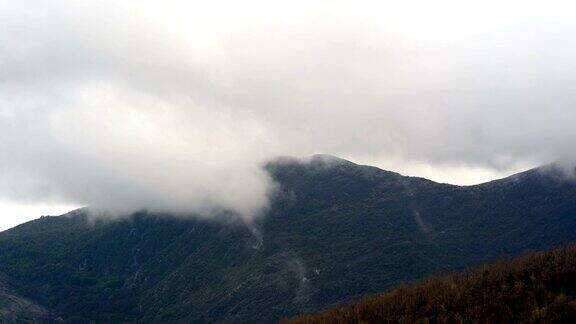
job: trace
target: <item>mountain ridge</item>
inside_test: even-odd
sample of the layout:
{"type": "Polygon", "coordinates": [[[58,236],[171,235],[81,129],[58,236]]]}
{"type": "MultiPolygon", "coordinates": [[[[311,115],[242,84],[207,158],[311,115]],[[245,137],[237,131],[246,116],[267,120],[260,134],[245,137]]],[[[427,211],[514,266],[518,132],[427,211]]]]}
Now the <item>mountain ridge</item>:
{"type": "Polygon", "coordinates": [[[235,323],[270,322],[297,314],[317,311],[435,273],[458,270],[534,250],[541,250],[576,240],[576,185],[569,181],[543,180],[538,176],[473,186],[456,186],[351,163],[328,163],[324,157],[309,163],[293,159],[265,166],[272,178],[280,184],[267,214],[256,220],[251,229],[239,223],[200,219],[184,219],[146,212],[136,213],[130,217],[111,221],[97,220],[90,223],[85,209],[63,216],[41,218],[0,233],[0,272],[12,280],[19,294],[45,307],[66,322],[83,321],[235,323]]]}

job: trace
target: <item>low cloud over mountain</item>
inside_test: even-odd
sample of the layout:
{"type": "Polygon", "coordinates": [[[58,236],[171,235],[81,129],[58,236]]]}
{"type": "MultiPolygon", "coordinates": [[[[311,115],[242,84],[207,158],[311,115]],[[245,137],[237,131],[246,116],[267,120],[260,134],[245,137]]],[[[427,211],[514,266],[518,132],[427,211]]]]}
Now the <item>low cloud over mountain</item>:
{"type": "Polygon", "coordinates": [[[369,160],[384,166],[421,166],[434,170],[470,170],[486,177],[523,166],[572,159],[576,93],[572,88],[576,67],[574,36],[576,25],[567,5],[557,2],[542,7],[537,3],[514,1],[504,4],[492,1],[469,5],[455,1],[425,2],[413,1],[392,6],[375,1],[362,4],[342,1],[288,2],[280,4],[263,1],[216,1],[209,5],[179,1],[109,1],[79,2],[62,0],[32,1],[0,0],[0,200],[86,204],[114,211],[126,212],[143,208],[207,215],[230,209],[248,220],[260,214],[274,185],[260,166],[278,155],[308,155],[317,151],[344,156],[358,161],[369,160]]]}

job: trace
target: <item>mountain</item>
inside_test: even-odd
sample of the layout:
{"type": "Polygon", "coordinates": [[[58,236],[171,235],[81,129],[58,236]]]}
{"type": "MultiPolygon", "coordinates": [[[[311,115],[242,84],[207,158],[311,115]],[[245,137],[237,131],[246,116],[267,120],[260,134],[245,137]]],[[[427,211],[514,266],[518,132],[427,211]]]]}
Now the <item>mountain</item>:
{"type": "Polygon", "coordinates": [[[537,253],[521,257],[511,262],[494,264],[466,272],[447,276],[438,276],[421,280],[416,283],[366,298],[352,305],[327,311],[316,315],[303,315],[286,322],[286,324],[373,323],[428,323],[432,322],[447,323],[571,323],[576,316],[576,246],[574,245],[544,253],[537,253]]]}
{"type": "Polygon", "coordinates": [[[576,240],[576,183],[551,166],[527,171],[504,179],[474,186],[455,186],[386,171],[327,156],[315,156],[307,162],[284,158],[268,164],[266,168],[279,185],[267,214],[249,226],[229,217],[216,220],[188,219],[142,212],[120,220],[92,220],[83,209],[60,217],[44,217],[0,233],[0,272],[17,294],[46,309],[53,320],[61,322],[131,322],[240,323],[271,322],[297,314],[314,312],[384,290],[434,273],[458,270],[534,250],[541,250],[576,240]]]}
{"type": "Polygon", "coordinates": [[[36,304],[30,300],[19,295],[11,285],[9,281],[6,280],[6,278],[0,277],[0,322],[5,323],[24,323],[45,322],[50,320],[51,318],[48,310],[41,306],[36,304]]]}

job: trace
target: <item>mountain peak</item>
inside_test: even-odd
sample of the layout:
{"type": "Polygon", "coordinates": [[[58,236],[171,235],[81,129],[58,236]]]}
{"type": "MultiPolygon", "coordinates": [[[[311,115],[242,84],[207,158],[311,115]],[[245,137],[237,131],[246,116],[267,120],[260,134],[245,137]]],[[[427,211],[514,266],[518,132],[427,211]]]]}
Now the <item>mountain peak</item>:
{"type": "Polygon", "coordinates": [[[528,172],[518,181],[507,180],[481,186],[453,186],[357,164],[328,155],[315,155],[305,159],[283,158],[272,161],[266,166],[277,186],[266,214],[249,228],[234,223],[172,217],[162,214],[148,213],[114,221],[90,222],[88,217],[47,217],[0,233],[0,300],[3,275],[14,288],[16,296],[24,296],[66,322],[274,322],[283,317],[316,311],[434,273],[457,270],[532,250],[543,249],[576,240],[576,184],[568,182],[560,183],[540,179],[536,171],[528,172]]]}
{"type": "Polygon", "coordinates": [[[275,158],[271,160],[268,164],[336,164],[345,164],[354,165],[356,164],[348,160],[331,155],[327,154],[315,154],[303,157],[285,156],[280,156],[275,158]]]}
{"type": "Polygon", "coordinates": [[[353,162],[333,155],[327,154],[315,154],[308,158],[312,161],[332,162],[350,163],[354,163],[353,162]]]}

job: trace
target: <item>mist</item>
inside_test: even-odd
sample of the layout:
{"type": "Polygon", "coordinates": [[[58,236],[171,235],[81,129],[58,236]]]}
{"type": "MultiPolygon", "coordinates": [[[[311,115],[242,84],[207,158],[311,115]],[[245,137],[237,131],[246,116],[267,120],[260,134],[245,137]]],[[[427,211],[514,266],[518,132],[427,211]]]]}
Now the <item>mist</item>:
{"type": "Polygon", "coordinates": [[[528,1],[462,3],[457,1],[385,3],[377,2],[326,1],[278,3],[262,1],[233,2],[137,1],[16,1],[0,0],[0,200],[22,203],[54,203],[86,205],[120,214],[145,209],[206,217],[223,212],[233,212],[248,222],[264,213],[275,185],[261,166],[279,155],[306,156],[316,153],[327,153],[415,175],[427,175],[435,180],[464,184],[488,180],[525,168],[560,160],[574,161],[576,57],[574,4],[558,1],[545,4],[528,1]]]}

